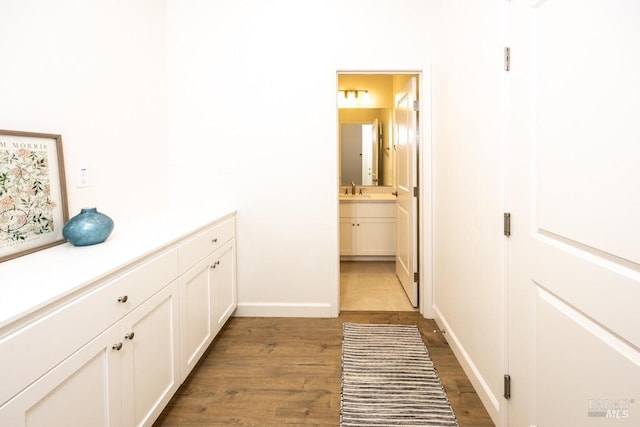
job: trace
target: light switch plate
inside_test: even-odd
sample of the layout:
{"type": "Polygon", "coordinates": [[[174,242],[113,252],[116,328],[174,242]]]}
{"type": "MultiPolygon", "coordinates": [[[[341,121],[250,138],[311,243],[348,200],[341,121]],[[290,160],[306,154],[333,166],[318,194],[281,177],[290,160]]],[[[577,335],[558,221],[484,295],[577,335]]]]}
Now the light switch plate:
{"type": "Polygon", "coordinates": [[[77,186],[78,188],[83,187],[88,187],[89,185],[89,169],[86,167],[82,167],[78,169],[77,178],[77,186]]]}

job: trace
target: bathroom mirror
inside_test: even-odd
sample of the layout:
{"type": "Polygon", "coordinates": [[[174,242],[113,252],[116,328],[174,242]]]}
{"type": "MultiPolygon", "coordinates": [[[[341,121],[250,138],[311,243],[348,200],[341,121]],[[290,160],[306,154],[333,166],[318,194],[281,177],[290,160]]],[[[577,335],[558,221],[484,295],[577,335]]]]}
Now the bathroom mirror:
{"type": "Polygon", "coordinates": [[[378,185],[379,179],[378,148],[379,133],[377,120],[372,123],[366,124],[360,124],[342,123],[340,126],[341,152],[341,185],[349,185],[352,183],[362,186],[369,185],[378,185]]]}
{"type": "Polygon", "coordinates": [[[386,146],[383,121],[376,117],[375,111],[369,109],[367,113],[368,117],[358,117],[356,112],[350,111],[348,117],[341,117],[339,132],[340,146],[340,186],[350,186],[352,182],[359,186],[391,186],[391,162],[389,150],[386,146]]]}

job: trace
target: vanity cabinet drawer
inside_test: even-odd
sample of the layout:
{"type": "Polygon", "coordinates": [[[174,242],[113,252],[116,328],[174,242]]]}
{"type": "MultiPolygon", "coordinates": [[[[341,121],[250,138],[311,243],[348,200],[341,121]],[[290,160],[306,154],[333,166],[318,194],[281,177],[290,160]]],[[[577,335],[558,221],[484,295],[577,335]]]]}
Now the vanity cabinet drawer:
{"type": "Polygon", "coordinates": [[[339,206],[340,217],[343,218],[355,217],[356,210],[355,209],[355,203],[345,202],[341,202],[340,201],[339,206]]]}
{"type": "Polygon", "coordinates": [[[359,203],[355,205],[355,216],[358,218],[395,218],[396,214],[396,207],[395,203],[359,203]]]}
{"type": "Polygon", "coordinates": [[[213,225],[209,227],[202,232],[186,242],[178,248],[179,269],[179,273],[182,274],[198,263],[201,260],[216,250],[235,236],[235,218],[230,218],[219,223],[213,225]]]}
{"type": "Polygon", "coordinates": [[[0,388],[0,405],[71,355],[71,353],[82,346],[132,311],[138,306],[178,277],[177,251],[173,249],[150,260],[121,276],[107,282],[97,288],[50,313],[40,317],[34,322],[0,340],[0,366],[12,366],[16,369],[7,369],[2,380],[5,386],[0,388]]]}

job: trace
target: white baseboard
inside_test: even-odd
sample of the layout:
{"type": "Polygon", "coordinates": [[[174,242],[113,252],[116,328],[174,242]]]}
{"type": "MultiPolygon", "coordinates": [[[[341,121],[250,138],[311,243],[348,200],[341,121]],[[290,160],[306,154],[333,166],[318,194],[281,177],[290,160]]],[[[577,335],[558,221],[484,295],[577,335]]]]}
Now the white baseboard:
{"type": "Polygon", "coordinates": [[[332,308],[330,304],[300,303],[239,303],[233,316],[240,317],[310,317],[327,318],[334,317],[332,308]]]}
{"type": "Polygon", "coordinates": [[[458,361],[469,378],[475,390],[493,421],[497,426],[501,425],[500,408],[500,403],[498,399],[491,390],[489,386],[475,365],[452,329],[436,305],[434,308],[434,319],[440,329],[445,329],[445,338],[455,355],[458,361]]]}

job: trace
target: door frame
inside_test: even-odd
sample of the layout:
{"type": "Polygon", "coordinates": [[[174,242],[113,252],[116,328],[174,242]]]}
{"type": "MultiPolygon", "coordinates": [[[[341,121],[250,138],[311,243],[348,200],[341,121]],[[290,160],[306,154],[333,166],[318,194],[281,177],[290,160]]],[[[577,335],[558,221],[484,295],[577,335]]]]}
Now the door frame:
{"type": "MultiPolygon", "coordinates": [[[[377,74],[398,75],[417,75],[419,108],[417,129],[418,133],[417,150],[418,219],[418,268],[420,279],[418,288],[419,296],[419,311],[425,318],[434,319],[433,299],[433,201],[432,126],[432,112],[431,69],[380,70],[370,69],[341,69],[336,71],[335,89],[336,99],[335,142],[336,156],[340,155],[339,136],[340,129],[338,113],[338,79],[340,75],[348,74],[355,75],[377,74]]],[[[336,317],[340,312],[340,260],[339,237],[335,255],[338,260],[337,278],[333,301],[336,317]]],[[[339,222],[339,203],[336,196],[336,214],[335,222],[339,222]]],[[[336,176],[336,188],[340,187],[339,177],[336,176]]]]}

